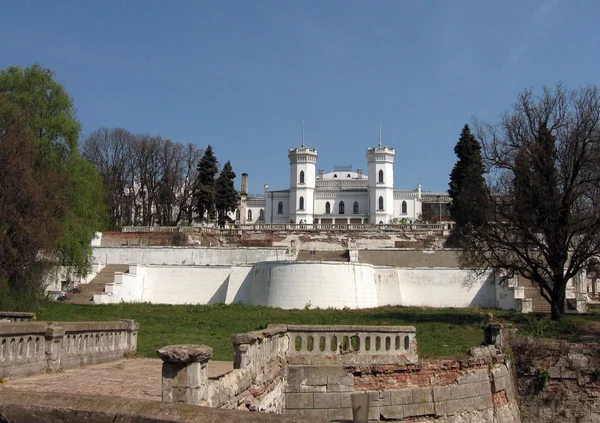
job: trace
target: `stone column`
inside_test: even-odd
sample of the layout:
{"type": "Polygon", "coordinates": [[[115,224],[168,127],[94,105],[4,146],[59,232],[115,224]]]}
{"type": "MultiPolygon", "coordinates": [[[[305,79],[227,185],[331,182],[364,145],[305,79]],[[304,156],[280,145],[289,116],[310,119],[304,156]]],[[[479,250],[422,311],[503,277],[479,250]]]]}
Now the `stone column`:
{"type": "Polygon", "coordinates": [[[172,345],[160,349],[156,352],[163,361],[162,372],[162,402],[182,403],[198,405],[203,405],[207,396],[208,379],[207,364],[212,355],[212,348],[204,345],[172,345]]]}

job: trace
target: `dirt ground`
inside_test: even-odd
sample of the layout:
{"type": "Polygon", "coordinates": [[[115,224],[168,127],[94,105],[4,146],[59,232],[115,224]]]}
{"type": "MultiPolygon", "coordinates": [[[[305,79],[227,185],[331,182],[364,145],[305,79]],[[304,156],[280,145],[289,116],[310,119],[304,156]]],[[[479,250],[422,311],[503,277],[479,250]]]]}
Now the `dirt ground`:
{"type": "MultiPolygon", "coordinates": [[[[122,359],[117,361],[67,370],[63,372],[37,375],[21,378],[6,379],[0,386],[0,390],[7,389],[35,392],[55,392],[79,394],[116,396],[131,398],[140,398],[161,401],[161,373],[162,361],[158,359],[133,359],[122,359]]],[[[209,361],[208,369],[209,377],[217,377],[233,370],[233,362],[209,361]]]]}

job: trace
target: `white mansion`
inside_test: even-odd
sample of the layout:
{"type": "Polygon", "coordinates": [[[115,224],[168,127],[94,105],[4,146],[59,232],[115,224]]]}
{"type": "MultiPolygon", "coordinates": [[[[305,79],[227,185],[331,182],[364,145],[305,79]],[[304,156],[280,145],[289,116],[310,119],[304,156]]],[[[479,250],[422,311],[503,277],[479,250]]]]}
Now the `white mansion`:
{"type": "Polygon", "coordinates": [[[243,224],[386,224],[394,222],[413,221],[426,216],[441,220],[447,213],[446,205],[451,200],[446,192],[434,193],[422,193],[420,183],[415,190],[394,190],[394,169],[395,149],[380,144],[376,147],[368,148],[366,153],[368,170],[368,175],[361,169],[352,172],[351,166],[335,166],[334,171],[325,174],[323,170],[317,171],[318,150],[304,146],[289,150],[290,170],[290,189],[269,192],[268,185],[264,185],[264,196],[248,196],[248,175],[242,173],[241,198],[239,207],[235,214],[236,223],[243,224]],[[429,205],[428,211],[423,210],[423,204],[429,205]]]}

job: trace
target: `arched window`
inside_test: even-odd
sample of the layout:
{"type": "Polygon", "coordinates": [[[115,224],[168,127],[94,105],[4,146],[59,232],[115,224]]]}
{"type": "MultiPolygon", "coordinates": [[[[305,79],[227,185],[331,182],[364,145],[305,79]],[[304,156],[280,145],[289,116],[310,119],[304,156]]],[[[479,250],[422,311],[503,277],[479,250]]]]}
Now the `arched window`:
{"type": "Polygon", "coordinates": [[[351,175],[349,174],[347,174],[347,178],[351,178],[351,175]]]}
{"type": "Polygon", "coordinates": [[[343,201],[342,200],[339,204],[339,214],[344,214],[345,212],[345,206],[343,201]]]}
{"type": "Polygon", "coordinates": [[[235,219],[239,221],[240,219],[240,210],[238,210],[240,209],[236,210],[235,217],[235,219]]]}
{"type": "Polygon", "coordinates": [[[384,183],[384,174],[383,170],[379,170],[378,177],[378,182],[380,183],[384,183]]]}
{"type": "Polygon", "coordinates": [[[302,171],[300,172],[299,183],[303,184],[305,181],[305,176],[304,171],[302,171]]]}
{"type": "Polygon", "coordinates": [[[337,178],[337,174],[334,174],[333,178],[337,178]]]}
{"type": "Polygon", "coordinates": [[[357,201],[355,201],[353,205],[353,214],[358,214],[359,212],[359,205],[357,201]]]}
{"type": "Polygon", "coordinates": [[[283,214],[283,203],[281,202],[279,202],[278,205],[277,213],[279,214],[283,214]]]}
{"type": "Polygon", "coordinates": [[[248,210],[247,216],[248,214],[248,220],[251,221],[252,221],[252,210],[248,210]]]}
{"type": "Polygon", "coordinates": [[[301,196],[299,200],[299,208],[300,210],[304,210],[304,197],[301,196]]]}
{"type": "Polygon", "coordinates": [[[378,202],[378,209],[380,210],[384,210],[384,200],[382,196],[380,196],[378,202]]]}
{"type": "Polygon", "coordinates": [[[330,214],[331,212],[331,206],[329,202],[326,202],[325,208],[325,212],[326,214],[330,214]]]}
{"type": "Polygon", "coordinates": [[[264,220],[264,209],[260,209],[259,214],[259,220],[264,220]]]}
{"type": "Polygon", "coordinates": [[[402,214],[407,214],[407,205],[406,201],[403,201],[401,206],[402,214]]]}

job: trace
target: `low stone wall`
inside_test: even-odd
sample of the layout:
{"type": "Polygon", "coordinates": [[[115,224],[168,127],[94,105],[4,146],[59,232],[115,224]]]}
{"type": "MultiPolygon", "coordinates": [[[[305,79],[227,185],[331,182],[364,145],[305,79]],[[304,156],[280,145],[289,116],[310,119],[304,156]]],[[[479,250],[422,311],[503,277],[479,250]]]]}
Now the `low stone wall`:
{"type": "Polygon", "coordinates": [[[54,423],[58,421],[65,423],[77,423],[84,422],[107,423],[119,422],[136,423],[163,423],[167,422],[194,423],[263,423],[286,422],[308,423],[306,421],[275,414],[261,413],[244,413],[239,411],[218,409],[182,404],[169,404],[153,401],[103,396],[92,396],[52,393],[34,393],[3,390],[0,394],[0,420],[11,422],[44,423],[54,423]]]}
{"type": "Polygon", "coordinates": [[[10,312],[0,311],[0,322],[16,322],[31,321],[36,319],[36,313],[16,312],[10,312]]]}
{"type": "Polygon", "coordinates": [[[330,366],[302,366],[292,365],[287,367],[285,382],[285,415],[298,418],[312,418],[325,421],[339,419],[352,419],[351,394],[355,392],[364,392],[370,395],[369,420],[386,420],[417,419],[421,422],[454,423],[470,421],[477,422],[516,423],[521,421],[512,380],[506,362],[489,359],[433,361],[416,364],[371,365],[350,367],[330,366]]]}
{"type": "Polygon", "coordinates": [[[8,377],[25,376],[38,373],[55,372],[88,364],[93,364],[115,360],[136,352],[137,346],[137,334],[140,326],[132,320],[123,320],[115,322],[87,322],[65,323],[32,322],[0,323],[0,377],[8,377]]]}

